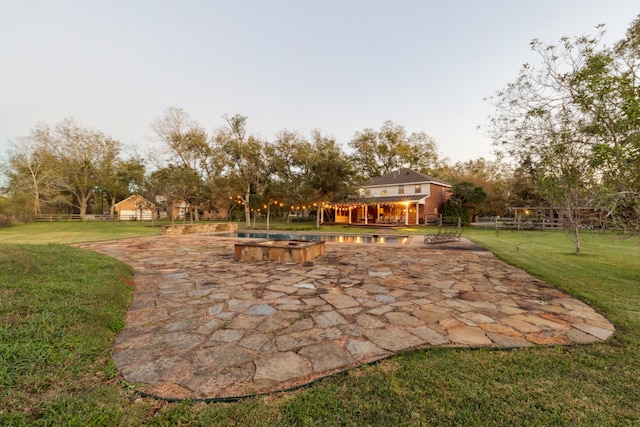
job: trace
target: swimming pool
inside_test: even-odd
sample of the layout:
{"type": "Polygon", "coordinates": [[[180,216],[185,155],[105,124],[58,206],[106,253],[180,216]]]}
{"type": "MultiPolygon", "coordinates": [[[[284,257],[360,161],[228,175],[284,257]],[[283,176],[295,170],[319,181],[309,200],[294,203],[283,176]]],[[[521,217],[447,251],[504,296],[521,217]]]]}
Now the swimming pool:
{"type": "Polygon", "coordinates": [[[409,240],[409,236],[393,236],[371,235],[346,235],[324,234],[280,233],[254,232],[235,232],[231,233],[222,233],[217,235],[225,237],[250,238],[258,238],[276,240],[295,240],[318,241],[346,243],[361,243],[378,244],[401,245],[406,244],[409,240]]]}

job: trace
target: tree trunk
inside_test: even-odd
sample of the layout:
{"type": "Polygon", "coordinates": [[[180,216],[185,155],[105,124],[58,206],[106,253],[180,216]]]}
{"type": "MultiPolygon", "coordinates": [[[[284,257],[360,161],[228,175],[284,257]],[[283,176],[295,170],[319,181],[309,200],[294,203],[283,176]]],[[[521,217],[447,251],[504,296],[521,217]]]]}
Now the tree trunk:
{"type": "Polygon", "coordinates": [[[41,211],[40,205],[39,194],[39,193],[36,189],[34,196],[34,213],[35,215],[39,215],[41,211]]]}
{"type": "Polygon", "coordinates": [[[109,210],[111,219],[112,218],[114,218],[115,214],[116,197],[114,196],[113,196],[110,201],[110,210],[109,210]]]}
{"type": "Polygon", "coordinates": [[[270,228],[270,204],[268,204],[267,207],[266,225],[266,229],[269,230],[270,228]]]}
{"type": "Polygon", "coordinates": [[[316,228],[319,229],[320,229],[320,218],[321,214],[322,204],[320,200],[319,199],[317,203],[316,222],[316,228]]]}
{"type": "Polygon", "coordinates": [[[79,200],[80,216],[83,221],[86,219],[87,208],[88,204],[88,198],[82,198],[82,200],[79,200]]]}
{"type": "Polygon", "coordinates": [[[250,186],[247,186],[247,190],[246,190],[244,202],[245,202],[245,215],[246,227],[249,228],[251,227],[251,223],[250,204],[250,186]]]}
{"type": "Polygon", "coordinates": [[[572,227],[572,239],[574,243],[575,247],[575,254],[578,255],[581,253],[581,245],[579,232],[580,230],[578,223],[574,223],[572,227]]]}

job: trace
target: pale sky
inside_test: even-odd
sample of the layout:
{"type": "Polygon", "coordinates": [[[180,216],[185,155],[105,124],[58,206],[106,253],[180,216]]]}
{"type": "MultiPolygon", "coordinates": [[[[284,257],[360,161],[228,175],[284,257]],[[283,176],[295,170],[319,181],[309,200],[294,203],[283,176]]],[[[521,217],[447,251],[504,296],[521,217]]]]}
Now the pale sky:
{"type": "Polygon", "coordinates": [[[606,24],[606,44],[617,42],[640,12],[639,0],[447,0],[225,0],[0,0],[0,159],[4,156],[11,140],[28,133],[39,121],[53,125],[70,116],[83,126],[99,130],[144,154],[153,143],[149,124],[169,106],[181,107],[210,132],[223,124],[222,114],[248,116],[248,131],[271,141],[280,129],[295,130],[308,137],[314,128],[333,136],[346,147],[355,132],[368,128],[379,129],[387,119],[404,126],[409,133],[423,131],[435,139],[441,156],[457,162],[492,156],[491,140],[476,127],[486,124],[493,108],[484,100],[514,80],[522,64],[537,61],[528,44],[534,38],[554,44],[562,37],[595,34],[595,25],[606,24]]]}

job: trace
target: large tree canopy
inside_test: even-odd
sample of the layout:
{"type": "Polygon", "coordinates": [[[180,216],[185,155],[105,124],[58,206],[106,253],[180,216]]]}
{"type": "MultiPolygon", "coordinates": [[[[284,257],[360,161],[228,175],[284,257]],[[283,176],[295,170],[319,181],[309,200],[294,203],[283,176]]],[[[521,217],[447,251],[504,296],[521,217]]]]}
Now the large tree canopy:
{"type": "Polygon", "coordinates": [[[349,144],[354,151],[351,158],[356,172],[366,178],[376,177],[400,168],[410,168],[422,173],[431,174],[436,169],[438,160],[437,147],[435,141],[424,132],[408,134],[403,127],[387,120],[379,130],[367,129],[357,132],[349,144]]]}
{"type": "Polygon", "coordinates": [[[89,203],[104,174],[114,163],[120,152],[120,143],[107,136],[100,131],[82,127],[72,119],[65,119],[52,128],[46,124],[38,124],[26,139],[22,150],[15,150],[9,162],[17,167],[14,169],[16,182],[31,182],[30,191],[34,198],[34,212],[39,214],[42,197],[48,202],[65,203],[76,209],[83,218],[86,216],[89,203]]]}
{"type": "Polygon", "coordinates": [[[640,61],[638,46],[638,20],[627,33],[627,38],[611,49],[601,46],[602,30],[594,37],[561,38],[559,45],[547,45],[535,39],[530,45],[542,61],[536,66],[524,64],[516,81],[492,97],[497,109],[491,120],[493,137],[501,155],[514,159],[521,170],[527,170],[539,186],[541,195],[551,207],[556,208],[573,232],[576,253],[580,252],[579,232],[586,221],[593,222],[595,212],[605,216],[610,224],[637,229],[640,216],[639,202],[640,126],[640,91],[637,84],[640,61]]]}

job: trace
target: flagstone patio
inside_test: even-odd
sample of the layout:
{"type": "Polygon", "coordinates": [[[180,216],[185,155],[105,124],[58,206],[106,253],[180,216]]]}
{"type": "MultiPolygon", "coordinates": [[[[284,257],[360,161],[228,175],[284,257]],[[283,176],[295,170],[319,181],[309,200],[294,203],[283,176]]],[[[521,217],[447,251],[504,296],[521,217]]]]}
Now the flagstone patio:
{"type": "Polygon", "coordinates": [[[326,254],[305,264],[283,264],[234,260],[234,244],[239,239],[197,235],[143,237],[78,245],[118,258],[134,267],[135,294],[123,329],[113,347],[113,359],[124,378],[146,393],[163,398],[229,398],[283,390],[404,351],[440,346],[513,348],[540,345],[585,344],[607,339],[615,332],[612,324],[589,306],[518,269],[508,265],[467,240],[439,245],[426,245],[418,235],[406,246],[366,244],[326,243],[326,254]]]}

